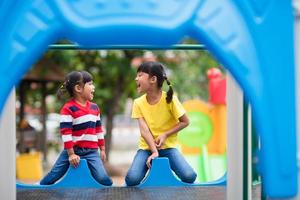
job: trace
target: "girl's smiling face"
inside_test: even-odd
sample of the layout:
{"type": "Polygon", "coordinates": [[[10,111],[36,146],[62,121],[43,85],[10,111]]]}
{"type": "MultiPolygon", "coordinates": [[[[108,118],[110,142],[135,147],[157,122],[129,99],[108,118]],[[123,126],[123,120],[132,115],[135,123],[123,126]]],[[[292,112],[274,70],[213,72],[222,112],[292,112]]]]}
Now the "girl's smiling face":
{"type": "Polygon", "coordinates": [[[92,81],[85,83],[85,85],[83,87],[83,89],[82,94],[81,94],[84,99],[87,100],[91,101],[93,99],[95,90],[95,85],[94,87],[93,81],[92,81]]]}
{"type": "Polygon", "coordinates": [[[136,77],[135,80],[137,85],[137,89],[138,93],[143,93],[147,91],[150,87],[150,79],[149,74],[148,74],[144,72],[138,72],[136,77]]]}

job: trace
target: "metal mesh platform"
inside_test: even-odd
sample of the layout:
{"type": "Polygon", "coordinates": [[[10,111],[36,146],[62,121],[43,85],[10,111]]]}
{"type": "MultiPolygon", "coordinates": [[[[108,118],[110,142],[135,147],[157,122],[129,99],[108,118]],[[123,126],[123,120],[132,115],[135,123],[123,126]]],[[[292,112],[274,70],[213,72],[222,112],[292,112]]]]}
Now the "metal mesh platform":
{"type": "MultiPolygon", "coordinates": [[[[144,189],[133,187],[113,187],[102,189],[36,189],[17,189],[17,200],[59,200],[63,199],[68,200],[80,200],[84,199],[93,200],[121,200],[125,199],[136,200],[182,200],[226,200],[226,188],[222,186],[211,186],[207,187],[156,187],[142,188],[144,189]]],[[[260,185],[255,185],[257,186],[253,186],[253,200],[259,200],[261,199],[260,195],[261,189],[260,185]]]]}

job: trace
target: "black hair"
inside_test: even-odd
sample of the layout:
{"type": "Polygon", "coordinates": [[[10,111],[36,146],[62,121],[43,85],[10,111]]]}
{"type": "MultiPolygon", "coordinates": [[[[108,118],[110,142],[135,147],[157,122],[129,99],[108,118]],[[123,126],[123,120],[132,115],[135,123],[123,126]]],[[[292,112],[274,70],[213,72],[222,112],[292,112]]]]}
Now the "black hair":
{"type": "Polygon", "coordinates": [[[85,71],[73,71],[67,74],[64,82],[60,87],[57,92],[57,96],[60,98],[61,98],[65,95],[66,91],[68,93],[70,97],[74,97],[74,87],[79,84],[80,85],[83,87],[85,84],[85,83],[89,82],[93,80],[92,76],[89,72],[85,71]]]}
{"type": "Polygon", "coordinates": [[[156,76],[157,78],[157,85],[160,89],[163,85],[163,82],[166,81],[169,87],[169,91],[168,89],[167,94],[166,100],[168,104],[169,103],[172,101],[173,95],[173,89],[171,84],[166,75],[163,64],[159,63],[161,62],[148,61],[143,63],[138,67],[137,72],[143,72],[149,74],[152,78],[152,76],[156,76]]]}

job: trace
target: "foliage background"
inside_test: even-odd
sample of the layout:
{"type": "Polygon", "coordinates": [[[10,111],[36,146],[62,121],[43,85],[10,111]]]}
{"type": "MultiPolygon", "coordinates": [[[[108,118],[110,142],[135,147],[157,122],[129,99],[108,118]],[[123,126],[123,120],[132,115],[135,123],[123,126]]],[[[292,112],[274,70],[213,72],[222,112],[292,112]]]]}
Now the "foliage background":
{"type": "MultiPolygon", "coordinates": [[[[142,61],[154,59],[163,63],[166,67],[168,77],[172,84],[175,91],[181,101],[192,99],[199,99],[208,100],[208,95],[206,70],[212,67],[220,67],[220,65],[213,57],[210,53],[204,50],[161,50],[157,51],[137,50],[50,50],[40,59],[51,60],[58,65],[65,74],[73,70],[88,70],[93,76],[96,89],[94,97],[94,101],[98,104],[102,111],[102,117],[106,117],[106,140],[108,155],[110,150],[111,135],[114,124],[113,119],[116,114],[123,112],[126,101],[128,99],[137,97],[135,80],[137,63],[142,61]]],[[[57,113],[65,100],[58,101],[55,95],[60,83],[50,83],[47,84],[47,95],[55,99],[53,105],[47,105],[47,109],[57,113]]],[[[41,94],[37,87],[31,86],[26,97],[26,103],[34,107],[40,108],[41,94]]],[[[46,70],[50,66],[44,66],[46,70]]],[[[167,89],[165,85],[163,89],[167,89]]]]}

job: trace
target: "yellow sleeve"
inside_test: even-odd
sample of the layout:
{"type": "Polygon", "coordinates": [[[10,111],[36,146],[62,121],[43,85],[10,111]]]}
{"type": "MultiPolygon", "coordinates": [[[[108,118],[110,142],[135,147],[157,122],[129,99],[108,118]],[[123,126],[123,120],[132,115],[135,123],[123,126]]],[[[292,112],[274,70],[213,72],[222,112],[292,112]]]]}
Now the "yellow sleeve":
{"type": "Polygon", "coordinates": [[[136,118],[134,119],[139,118],[143,117],[139,106],[137,102],[135,101],[137,100],[134,100],[133,105],[131,118],[136,118]]]}
{"type": "Polygon", "coordinates": [[[174,117],[177,119],[184,115],[186,112],[183,106],[178,99],[177,96],[174,95],[172,99],[172,103],[170,104],[172,104],[171,109],[172,112],[174,117]]]}

